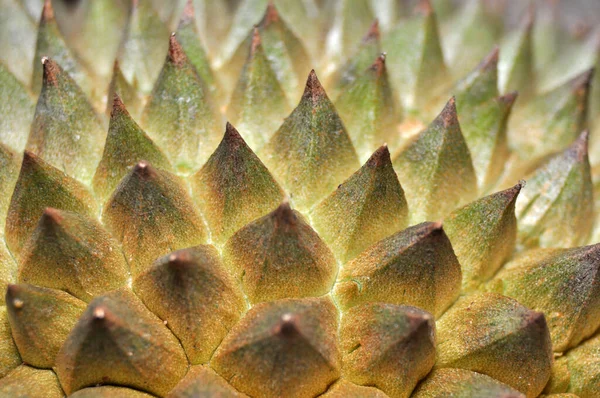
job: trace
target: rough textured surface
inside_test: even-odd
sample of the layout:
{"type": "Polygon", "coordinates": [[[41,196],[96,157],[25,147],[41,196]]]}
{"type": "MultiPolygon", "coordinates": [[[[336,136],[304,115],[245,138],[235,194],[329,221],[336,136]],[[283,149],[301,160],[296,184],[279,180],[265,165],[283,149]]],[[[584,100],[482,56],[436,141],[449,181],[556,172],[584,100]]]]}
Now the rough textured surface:
{"type": "Polygon", "coordinates": [[[93,300],[71,332],[57,357],[57,372],[62,386],[67,394],[83,388],[101,383],[128,386],[158,395],[165,395],[185,374],[188,368],[188,363],[184,352],[179,342],[156,315],[150,312],[133,293],[126,290],[117,290],[93,300]]]}
{"type": "Polygon", "coordinates": [[[334,296],[343,309],[365,302],[383,302],[393,304],[406,304],[421,308],[439,317],[460,294],[461,273],[460,266],[448,238],[443,230],[441,223],[423,223],[408,228],[378,242],[342,268],[338,276],[338,281],[334,289],[334,296]]]}
{"type": "Polygon", "coordinates": [[[354,258],[377,241],[405,228],[408,223],[408,208],[403,190],[393,169],[387,146],[382,146],[372,154],[368,161],[361,168],[345,181],[331,194],[316,206],[311,213],[311,220],[316,229],[334,252],[340,261],[344,263],[354,258]]]}
{"type": "Polygon", "coordinates": [[[542,391],[550,376],[553,357],[549,331],[543,314],[528,309],[513,299],[496,294],[488,293],[466,297],[457,302],[437,323],[437,356],[436,368],[461,368],[485,374],[522,392],[528,397],[535,397],[542,391]]]}
{"type": "Polygon", "coordinates": [[[214,355],[211,366],[235,387],[242,392],[258,397],[283,396],[290,397],[313,396],[325,391],[340,375],[340,354],[337,347],[336,336],[338,314],[333,302],[328,298],[308,298],[306,299],[286,299],[254,306],[242,320],[235,326],[214,355]]]}
{"type": "Polygon", "coordinates": [[[190,368],[187,374],[181,381],[167,396],[167,398],[210,398],[214,397],[221,398],[239,398],[247,396],[237,391],[220,376],[211,369],[203,366],[195,366],[190,368]]]}
{"type": "Polygon", "coordinates": [[[55,373],[50,370],[44,370],[38,369],[24,365],[21,365],[8,374],[8,375],[0,380],[0,395],[8,397],[45,398],[63,398],[64,394],[55,373]]]}
{"type": "Polygon", "coordinates": [[[435,323],[432,315],[415,307],[401,306],[377,303],[360,305],[352,308],[343,317],[340,332],[340,346],[343,356],[343,374],[351,381],[361,385],[377,387],[391,397],[409,397],[419,381],[427,375],[435,363],[435,323]]]}

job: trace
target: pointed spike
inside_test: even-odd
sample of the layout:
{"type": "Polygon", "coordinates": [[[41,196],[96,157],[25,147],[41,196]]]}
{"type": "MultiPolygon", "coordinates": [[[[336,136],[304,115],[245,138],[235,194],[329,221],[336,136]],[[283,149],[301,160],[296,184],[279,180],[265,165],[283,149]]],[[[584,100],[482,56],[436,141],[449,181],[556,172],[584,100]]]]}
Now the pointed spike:
{"type": "Polygon", "coordinates": [[[84,94],[75,82],[54,60],[46,58],[43,60],[44,80],[27,143],[27,149],[35,153],[56,167],[60,168],[68,174],[86,183],[90,181],[93,175],[93,171],[101,157],[102,146],[97,143],[105,141],[106,133],[100,120],[84,94]]]}
{"type": "Polygon", "coordinates": [[[365,43],[373,41],[377,41],[380,39],[380,35],[379,20],[376,18],[372,23],[367,33],[363,38],[363,43],[365,43]]]}
{"type": "Polygon", "coordinates": [[[343,353],[344,376],[354,383],[362,385],[375,386],[390,396],[404,396],[412,392],[418,382],[428,374],[435,362],[435,323],[432,315],[414,307],[378,303],[360,305],[352,308],[343,316],[340,332],[340,347],[343,353]]]}
{"type": "Polygon", "coordinates": [[[219,146],[203,167],[195,174],[191,178],[192,191],[213,232],[213,239],[219,242],[224,242],[236,231],[255,219],[265,215],[281,202],[284,196],[283,191],[260,160],[248,146],[235,128],[228,122],[224,136],[219,146]]]}
{"type": "Polygon", "coordinates": [[[47,207],[22,251],[19,264],[19,282],[63,290],[84,301],[88,301],[97,295],[126,285],[129,274],[127,264],[118,244],[103,228],[96,220],[74,213],[47,207]]]}
{"type": "Polygon", "coordinates": [[[123,38],[118,58],[120,66],[127,81],[132,83],[142,94],[146,95],[151,92],[154,84],[161,71],[161,66],[168,51],[170,32],[157,13],[152,3],[147,1],[133,1],[127,32],[123,38]]]}
{"type": "Polygon", "coordinates": [[[383,48],[389,52],[387,64],[390,75],[390,80],[396,91],[398,102],[410,109],[419,109],[426,117],[438,107],[439,99],[444,97],[452,80],[446,65],[441,45],[435,13],[427,11],[431,6],[427,1],[423,12],[419,13],[407,24],[401,24],[391,30],[383,41],[383,48]]]}
{"type": "MultiPolygon", "coordinates": [[[[34,53],[36,48],[36,40],[38,29],[38,23],[40,19],[41,0],[34,3],[24,3],[6,2],[2,3],[2,20],[0,32],[2,39],[0,42],[0,70],[6,67],[7,71],[11,74],[15,81],[27,87],[31,86],[32,69],[34,65],[35,59],[34,53]]],[[[0,92],[4,101],[10,100],[9,96],[3,95],[1,91],[7,88],[0,83],[0,92]]],[[[14,149],[21,151],[23,147],[15,147],[14,149]]],[[[2,119],[2,115],[0,115],[0,122],[2,119]]]]}
{"type": "Polygon", "coordinates": [[[41,368],[50,368],[54,365],[56,356],[69,333],[86,307],[85,303],[64,292],[58,290],[43,288],[25,284],[10,285],[6,295],[8,317],[11,325],[12,335],[24,362],[30,365],[41,368]]]}
{"type": "Polygon", "coordinates": [[[177,161],[175,168],[186,173],[202,164],[218,144],[218,127],[220,116],[210,92],[209,86],[198,73],[183,50],[174,33],[170,38],[170,44],[165,63],[142,115],[142,123],[149,135],[166,153],[173,160],[177,161]]]}
{"type": "Polygon", "coordinates": [[[338,325],[336,305],[327,297],[289,300],[281,300],[254,306],[242,320],[231,331],[217,350],[211,362],[211,366],[240,392],[251,395],[286,396],[314,396],[322,392],[340,376],[340,357],[335,337],[338,325]],[[293,331],[293,335],[286,334],[282,335],[285,330],[293,331]],[[290,321],[282,321],[282,317],[290,317],[290,321]]]}
{"type": "Polygon", "coordinates": [[[167,396],[167,398],[173,398],[191,396],[198,397],[207,396],[205,397],[218,396],[237,398],[243,398],[242,394],[233,388],[227,381],[217,374],[209,366],[192,366],[184,378],[178,384],[167,396]]]}
{"type": "Polygon", "coordinates": [[[600,267],[597,262],[600,257],[600,244],[570,249],[554,249],[538,250],[530,254],[524,254],[504,267],[489,284],[488,289],[513,297],[523,304],[547,314],[552,341],[552,346],[555,352],[562,352],[574,347],[594,333],[600,326],[599,314],[600,290],[597,286],[597,282],[600,278],[600,267]],[[544,284],[532,284],[531,280],[543,280],[544,284]],[[578,281],[575,285],[572,281],[578,281]]]}
{"type": "Polygon", "coordinates": [[[356,153],[341,120],[313,70],[308,77],[304,95],[298,105],[286,119],[261,152],[268,168],[284,182],[285,188],[290,191],[297,206],[308,208],[326,194],[330,192],[359,166],[356,153]]]}
{"type": "Polygon", "coordinates": [[[154,259],[173,250],[203,243],[207,238],[204,224],[191,199],[185,189],[181,180],[168,172],[151,166],[148,162],[142,161],[137,163],[123,179],[104,207],[102,218],[105,225],[120,241],[134,277],[148,268],[154,259]]]}
{"type": "Polygon", "coordinates": [[[114,93],[110,124],[102,158],[99,163],[92,181],[95,193],[105,200],[115,189],[120,181],[128,172],[130,168],[140,161],[150,162],[157,167],[171,172],[172,168],[166,157],[132,118],[118,94],[114,93]]]}
{"type": "Polygon", "coordinates": [[[513,90],[518,90],[523,98],[528,99],[535,94],[537,89],[536,84],[536,74],[534,62],[533,41],[533,31],[532,33],[534,13],[530,10],[520,28],[508,35],[504,40],[500,61],[500,67],[499,86],[501,92],[507,92],[513,90]]]}
{"type": "Polygon", "coordinates": [[[433,370],[430,374],[418,387],[413,393],[413,398],[423,398],[448,394],[454,396],[481,396],[503,398],[526,398],[525,395],[509,386],[483,374],[464,369],[442,368],[433,370]]]}
{"type": "Polygon", "coordinates": [[[52,370],[46,369],[39,369],[25,365],[21,365],[0,380],[0,395],[8,397],[33,397],[43,392],[43,396],[47,398],[64,398],[64,393],[56,375],[52,370]]]}
{"type": "Polygon", "coordinates": [[[378,242],[370,247],[353,260],[346,264],[339,274],[334,290],[334,295],[341,308],[345,309],[362,303],[381,302],[398,305],[403,304],[416,306],[430,312],[438,318],[460,294],[461,273],[460,265],[455,255],[450,242],[443,229],[441,223],[425,223],[410,227],[378,242]]]}
{"type": "Polygon", "coordinates": [[[248,298],[252,303],[290,297],[319,296],[328,292],[333,284],[337,268],[334,256],[326,245],[299,213],[291,209],[288,202],[284,200],[279,207],[267,215],[248,224],[235,233],[227,242],[223,250],[224,262],[241,281],[248,298]],[[297,282],[291,286],[285,282],[293,279],[297,282]]]}
{"type": "Polygon", "coordinates": [[[515,215],[515,204],[522,185],[519,183],[513,187],[477,200],[463,207],[452,212],[445,220],[445,230],[451,242],[455,253],[462,267],[462,281],[463,291],[470,292],[495,274],[508,258],[512,256],[516,246],[517,228],[517,221],[515,215]]]}
{"type": "Polygon", "coordinates": [[[259,23],[263,26],[267,26],[270,24],[278,22],[280,18],[279,13],[273,1],[269,1],[267,4],[266,10],[263,17],[262,21],[259,23]]]}
{"type": "Polygon", "coordinates": [[[379,55],[368,69],[357,75],[355,80],[344,87],[335,103],[341,117],[344,121],[345,125],[349,126],[348,131],[360,156],[361,160],[365,160],[377,146],[386,141],[393,139],[399,119],[400,110],[395,101],[389,81],[385,61],[385,53],[379,55]]]}
{"type": "Polygon", "coordinates": [[[97,384],[108,384],[125,385],[157,395],[166,395],[187,372],[188,362],[179,342],[168,330],[161,321],[144,306],[135,295],[127,290],[117,290],[102,296],[96,297],[89,305],[67,338],[57,357],[56,364],[57,373],[65,393],[69,394],[86,386],[97,384]],[[82,358],[94,358],[93,361],[82,361],[82,358]]]}
{"type": "Polygon", "coordinates": [[[572,142],[586,126],[589,103],[590,82],[593,72],[589,70],[582,73],[569,81],[550,91],[537,96],[523,106],[516,108],[514,113],[510,120],[509,131],[509,138],[512,146],[522,161],[534,158],[540,158],[562,150],[572,142]],[[520,133],[527,130],[527,134],[520,133]]]}
{"type": "Polygon", "coordinates": [[[435,368],[459,368],[476,371],[485,374],[518,390],[528,396],[538,396],[542,391],[550,376],[553,357],[549,332],[543,315],[530,310],[513,299],[496,294],[486,293],[461,298],[437,323],[437,339],[445,343],[438,345],[438,357],[435,368]],[[522,374],[528,374],[525,379],[522,374]]]}
{"type": "Polygon", "coordinates": [[[334,28],[330,30],[326,39],[326,53],[330,59],[339,60],[343,55],[347,54],[359,43],[360,43],[364,33],[368,31],[374,19],[374,15],[371,6],[367,0],[342,0],[333,7],[333,15],[330,23],[334,28]]]}
{"type": "Polygon", "coordinates": [[[290,109],[286,94],[283,89],[264,49],[258,27],[255,27],[248,56],[239,76],[227,109],[227,113],[232,123],[238,126],[247,136],[249,145],[255,149],[262,147],[274,131],[279,127],[284,116],[288,114],[290,109]]]}
{"type": "Polygon", "coordinates": [[[589,161],[587,153],[587,132],[583,132],[575,142],[568,148],[552,157],[527,177],[528,185],[521,195],[516,207],[516,212],[519,223],[519,242],[526,247],[538,246],[545,247],[572,247],[586,243],[593,227],[593,188],[589,161]]]}
{"type": "Polygon", "coordinates": [[[229,275],[223,265],[215,248],[208,244],[178,251],[157,260],[151,268],[137,277],[133,283],[134,290],[150,310],[166,322],[168,326],[181,342],[191,363],[196,364],[208,362],[213,352],[228,332],[237,322],[245,309],[244,298],[236,283],[229,275]]]}
{"type": "Polygon", "coordinates": [[[5,232],[7,245],[13,254],[18,257],[47,206],[75,212],[89,216],[93,216],[96,210],[96,205],[93,198],[83,185],[51,166],[29,151],[25,151],[19,176],[9,206],[5,232]]]}
{"type": "Polygon", "coordinates": [[[361,169],[356,172],[333,192],[313,209],[311,214],[314,227],[332,249],[342,263],[348,262],[377,241],[405,228],[408,224],[408,208],[403,190],[393,169],[387,144],[377,149],[361,169]]]}
{"type": "Polygon", "coordinates": [[[114,98],[117,94],[122,100],[122,102],[126,103],[129,111],[136,117],[140,114],[142,102],[137,90],[127,81],[119,65],[118,59],[114,62],[112,78],[109,86],[108,97],[109,101],[107,101],[106,113],[110,118],[114,105],[114,98]],[[112,102],[109,100],[113,98],[112,102]]]}
{"type": "Polygon", "coordinates": [[[455,101],[453,96],[436,119],[403,151],[394,160],[394,167],[404,187],[411,213],[411,223],[431,219],[439,219],[457,207],[477,197],[477,181],[470,153],[462,133],[457,117],[455,101]]]}

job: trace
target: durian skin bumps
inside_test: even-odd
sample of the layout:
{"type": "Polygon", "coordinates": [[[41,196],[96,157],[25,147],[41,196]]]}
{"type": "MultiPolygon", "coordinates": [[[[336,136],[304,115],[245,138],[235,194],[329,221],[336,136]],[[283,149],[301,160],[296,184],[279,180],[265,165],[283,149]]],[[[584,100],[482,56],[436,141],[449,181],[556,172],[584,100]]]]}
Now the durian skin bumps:
{"type": "Polygon", "coordinates": [[[384,1],[376,0],[0,0],[0,291],[0,397],[47,398],[255,397],[396,398],[600,398],[600,101],[600,6],[595,0],[517,1],[455,0],[384,1]]]}

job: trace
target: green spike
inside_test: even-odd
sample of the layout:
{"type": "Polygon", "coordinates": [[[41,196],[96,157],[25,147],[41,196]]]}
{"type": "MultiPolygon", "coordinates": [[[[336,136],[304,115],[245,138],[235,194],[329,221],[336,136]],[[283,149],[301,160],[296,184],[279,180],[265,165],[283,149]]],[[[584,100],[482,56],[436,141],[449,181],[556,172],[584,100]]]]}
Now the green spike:
{"type": "Polygon", "coordinates": [[[339,306],[344,309],[363,303],[374,302],[383,302],[393,304],[405,304],[419,307],[439,317],[456,299],[460,292],[461,274],[460,265],[452,249],[450,242],[443,229],[441,223],[423,223],[399,232],[374,244],[345,266],[340,272],[334,290],[334,294],[339,306]]]}
{"type": "MultiPolygon", "coordinates": [[[[31,83],[34,94],[38,94],[42,88],[45,80],[46,70],[46,66],[42,59],[50,58],[54,60],[70,77],[80,89],[75,90],[79,92],[83,92],[87,95],[91,95],[91,79],[86,75],[86,71],[83,68],[77,61],[65,41],[59,29],[55,16],[51,0],[44,0],[43,8],[38,26],[37,40],[34,59],[33,57],[33,75],[31,83]]],[[[70,88],[65,92],[72,93],[75,89],[70,88]]]]}
{"type": "Polygon", "coordinates": [[[147,309],[135,295],[127,289],[113,291],[103,296],[96,297],[89,305],[67,338],[57,357],[56,368],[61,384],[67,395],[90,385],[105,384],[127,386],[145,391],[155,395],[166,395],[187,372],[188,364],[185,354],[179,342],[159,319],[147,309]]]}
{"type": "Polygon", "coordinates": [[[504,93],[514,91],[518,91],[521,98],[526,99],[530,99],[535,94],[536,88],[534,64],[533,41],[533,10],[530,10],[523,24],[515,31],[507,35],[501,47],[499,66],[500,73],[499,80],[500,91],[504,93]]]}
{"type": "Polygon", "coordinates": [[[147,269],[156,258],[177,249],[204,243],[207,238],[207,233],[203,222],[184,186],[181,180],[168,172],[152,167],[147,161],[141,161],[135,165],[123,179],[104,207],[102,218],[108,230],[120,240],[127,260],[131,268],[132,275],[135,277],[147,269]]]}
{"type": "Polygon", "coordinates": [[[480,0],[468,0],[463,3],[462,8],[448,22],[441,36],[446,52],[446,56],[456,75],[463,75],[476,65],[497,42],[502,33],[503,27],[503,20],[486,8],[491,4],[480,0]]]}
{"type": "Polygon", "coordinates": [[[348,133],[354,144],[361,160],[365,161],[377,147],[397,137],[397,124],[399,120],[400,111],[396,104],[388,79],[388,74],[385,61],[385,53],[377,57],[372,65],[363,72],[359,74],[353,82],[348,84],[334,103],[341,118],[348,127],[348,133]]]}
{"type": "Polygon", "coordinates": [[[358,386],[344,379],[341,379],[333,385],[325,394],[318,396],[322,398],[388,398],[388,396],[380,390],[374,387],[358,386]]]}
{"type": "Polygon", "coordinates": [[[161,70],[161,66],[168,47],[169,31],[152,6],[151,1],[137,1],[132,2],[132,10],[126,34],[122,42],[118,58],[121,69],[127,80],[132,84],[135,89],[139,90],[144,94],[150,93],[161,70]]]}
{"type": "Polygon", "coordinates": [[[55,167],[80,180],[87,183],[91,180],[95,169],[102,155],[102,146],[97,144],[105,141],[106,132],[100,120],[82,92],[77,85],[71,78],[55,61],[48,58],[43,58],[43,84],[37,105],[27,144],[27,149],[35,153],[55,167]]]}
{"type": "Polygon", "coordinates": [[[14,255],[18,257],[24,245],[35,228],[39,219],[47,207],[52,207],[75,212],[93,217],[96,210],[96,205],[93,198],[84,186],[44,161],[32,153],[25,151],[19,176],[10,203],[7,216],[5,233],[7,246],[14,255]]]}
{"type": "Polygon", "coordinates": [[[526,253],[504,267],[489,284],[489,289],[514,298],[528,307],[546,314],[554,351],[561,352],[574,347],[593,334],[600,326],[600,266],[597,261],[600,257],[600,244],[569,249],[542,249],[526,253]]]}
{"type": "Polygon", "coordinates": [[[451,397],[463,397],[510,398],[526,398],[525,395],[509,386],[483,374],[463,369],[441,368],[443,369],[436,369],[420,384],[411,397],[416,398],[451,397]]]}
{"type": "Polygon", "coordinates": [[[21,84],[13,74],[0,61],[0,97],[3,99],[0,102],[0,142],[19,152],[23,150],[26,144],[35,108],[33,100],[25,86],[21,84]]]}
{"type": "Polygon", "coordinates": [[[196,13],[192,0],[187,0],[186,5],[179,23],[177,30],[177,37],[190,62],[194,67],[200,77],[205,83],[213,98],[217,98],[218,94],[218,87],[216,78],[210,66],[210,61],[202,45],[196,22],[196,13]]]}
{"type": "MultiPolygon", "coordinates": [[[[67,44],[72,50],[78,61],[97,76],[105,77],[110,75],[114,60],[118,50],[120,42],[131,16],[132,2],[117,0],[96,0],[89,2],[71,3],[59,1],[52,1],[56,11],[56,19],[67,44]]],[[[103,89],[102,95],[106,94],[103,89]]]]}
{"type": "Polygon", "coordinates": [[[162,70],[142,115],[142,124],[150,136],[167,154],[172,160],[176,161],[175,166],[179,171],[188,172],[198,167],[208,158],[218,143],[218,133],[220,121],[220,116],[210,95],[209,89],[206,84],[198,74],[178,42],[175,35],[171,35],[168,54],[162,70]]]}
{"type": "Polygon", "coordinates": [[[9,285],[6,294],[6,305],[13,338],[25,363],[40,368],[53,368],[56,356],[67,336],[85,309],[86,304],[65,292],[26,284],[9,285]]]}
{"type": "Polygon", "coordinates": [[[262,158],[269,169],[284,182],[284,186],[290,192],[297,207],[308,208],[331,191],[354,171],[360,167],[353,145],[340,118],[313,70],[309,75],[304,93],[299,104],[286,119],[261,152],[262,158]]]}
{"type": "Polygon", "coordinates": [[[567,393],[577,394],[576,397],[592,397],[599,396],[600,392],[600,357],[600,335],[598,335],[586,341],[577,347],[567,352],[564,356],[557,358],[554,364],[551,380],[546,387],[545,392],[550,393],[567,393]]]}
{"type": "Polygon", "coordinates": [[[374,18],[373,12],[368,0],[340,0],[335,5],[333,17],[331,22],[332,28],[328,35],[326,45],[326,50],[329,57],[334,60],[340,59],[345,54],[347,54],[360,42],[363,32],[367,31],[374,18]]]}
{"type": "Polygon", "coordinates": [[[113,73],[108,92],[107,99],[106,114],[110,117],[114,104],[111,100],[117,94],[127,106],[130,113],[137,118],[141,113],[142,109],[142,99],[137,91],[126,79],[119,65],[119,61],[115,61],[113,69],[113,73]]]}
{"type": "Polygon", "coordinates": [[[393,169],[387,146],[381,146],[362,167],[312,210],[311,216],[314,227],[331,248],[341,262],[345,263],[354,258],[374,243],[390,235],[407,227],[408,221],[408,208],[403,190],[393,169]]]}
{"type": "Polygon", "coordinates": [[[496,46],[474,69],[456,84],[454,90],[460,117],[461,119],[463,115],[462,108],[468,111],[493,99],[499,95],[498,84],[498,72],[499,50],[496,46]]]}
{"type": "Polygon", "coordinates": [[[334,97],[338,96],[339,92],[352,82],[368,68],[372,65],[373,61],[382,53],[379,24],[377,18],[371,25],[367,33],[363,38],[360,44],[356,49],[342,64],[333,74],[334,75],[330,78],[333,89],[334,97]]]}
{"type": "Polygon", "coordinates": [[[225,134],[219,146],[203,167],[191,177],[191,184],[194,195],[213,233],[213,240],[223,243],[235,232],[253,220],[265,215],[278,205],[284,197],[283,191],[260,160],[248,146],[238,132],[231,124],[227,123],[225,134]]]}
{"type": "Polygon", "coordinates": [[[405,190],[411,214],[411,223],[442,218],[448,213],[463,204],[468,202],[477,196],[477,182],[469,150],[463,137],[457,116],[455,101],[452,97],[436,119],[424,130],[394,160],[394,167],[405,190]]]}
{"type": "MultiPolygon", "coordinates": [[[[35,6],[34,17],[30,17],[24,8],[24,2],[18,2],[11,0],[2,0],[0,3],[1,14],[0,12],[0,65],[3,64],[8,67],[18,81],[25,86],[29,87],[31,78],[36,39],[37,27],[37,21],[39,14],[41,2],[39,0],[35,6]]],[[[1,94],[4,101],[11,98],[1,94]]],[[[4,88],[4,82],[0,81],[0,87],[4,88]]]]}
{"type": "Polygon", "coordinates": [[[584,128],[586,122],[590,84],[593,73],[590,69],[551,91],[541,94],[525,105],[516,108],[510,120],[509,127],[509,141],[513,150],[524,160],[543,157],[554,152],[562,150],[571,143],[584,128]]]}
{"type": "Polygon", "coordinates": [[[70,395],[69,398],[112,398],[116,397],[121,398],[151,398],[155,396],[140,391],[124,387],[106,386],[96,386],[82,389],[70,395]]]}
{"type": "Polygon", "coordinates": [[[103,155],[99,163],[92,181],[95,193],[102,198],[107,198],[115,189],[121,180],[135,164],[143,160],[148,161],[156,167],[168,171],[172,171],[172,167],[164,154],[152,141],[133,119],[125,107],[120,97],[115,93],[112,103],[111,117],[103,155]]]}
{"type": "Polygon", "coordinates": [[[11,397],[42,398],[63,398],[64,394],[56,374],[50,370],[37,369],[26,365],[22,365],[15,369],[5,377],[0,380],[0,396],[11,397]]]}
{"type": "Polygon", "coordinates": [[[96,220],[74,213],[50,208],[46,208],[21,253],[19,265],[19,282],[63,290],[84,301],[90,301],[94,296],[126,285],[129,275],[127,264],[118,244],[103,228],[96,220]]]}
{"type": "Polygon", "coordinates": [[[233,92],[227,109],[227,113],[231,122],[247,134],[249,145],[256,150],[263,146],[272,134],[280,126],[284,116],[288,114],[290,110],[285,93],[281,87],[276,74],[273,70],[261,43],[259,29],[255,27],[248,59],[245,63],[233,92]]]}
{"type": "Polygon", "coordinates": [[[383,40],[383,47],[388,53],[387,63],[391,81],[399,100],[406,108],[411,109],[419,108],[426,115],[435,110],[438,101],[434,101],[447,89],[448,84],[451,80],[445,63],[440,42],[436,18],[429,1],[422,1],[417,9],[417,14],[409,21],[397,25],[383,40]]]}
{"type": "Polygon", "coordinates": [[[181,342],[191,364],[207,363],[216,348],[232,326],[236,324],[245,309],[246,305],[238,286],[229,275],[220,260],[217,250],[213,246],[204,245],[174,252],[156,261],[152,267],[137,277],[133,283],[134,290],[150,310],[166,322],[168,326],[181,342]]]}
{"type": "Polygon", "coordinates": [[[366,304],[354,307],[344,314],[340,331],[340,348],[343,354],[343,376],[357,384],[377,387],[392,397],[408,397],[419,381],[427,375],[435,364],[435,322],[431,314],[413,307],[376,303],[378,304],[366,304]]]}
{"type": "MultiPolygon", "coordinates": [[[[265,0],[261,0],[256,3],[265,4],[266,10],[261,21],[256,26],[259,32],[262,46],[272,69],[275,73],[283,90],[287,94],[289,101],[295,101],[302,92],[302,79],[310,69],[310,59],[302,42],[289,27],[278,11],[273,1],[266,4],[265,0]]],[[[252,49],[253,30],[247,28],[246,36],[222,70],[224,74],[232,75],[233,80],[237,79],[252,49]]],[[[290,3],[284,1],[279,4],[290,3]]],[[[252,0],[246,3],[252,3],[252,0]]]]}
{"type": "Polygon", "coordinates": [[[495,48],[473,71],[455,86],[457,112],[463,135],[471,153],[480,191],[487,192],[492,188],[501,176],[504,165],[510,156],[506,134],[508,119],[517,95],[513,93],[498,97],[497,78],[499,48],[495,48]]]}
{"type": "Polygon", "coordinates": [[[249,300],[253,303],[291,297],[321,296],[328,293],[335,280],[337,265],[333,255],[327,246],[298,212],[291,209],[289,203],[283,202],[278,208],[265,216],[250,223],[235,233],[227,242],[223,250],[224,261],[234,274],[241,281],[249,300]],[[294,284],[290,285],[285,281],[295,280],[294,284]]]}
{"type": "Polygon", "coordinates": [[[549,247],[570,247],[585,244],[591,231],[593,223],[593,191],[588,154],[588,133],[584,132],[569,148],[551,158],[527,178],[528,185],[521,195],[516,205],[516,212],[519,223],[519,242],[526,247],[534,246],[549,247]]]}
{"type": "Polygon", "coordinates": [[[314,396],[325,391],[330,384],[340,377],[340,356],[337,346],[336,337],[338,325],[338,315],[336,307],[328,297],[321,298],[289,299],[255,305],[248,313],[232,330],[221,344],[211,361],[211,366],[237,389],[242,392],[258,398],[274,396],[297,397],[314,396]]]}
{"type": "Polygon", "coordinates": [[[528,309],[513,299],[496,294],[489,293],[463,297],[437,322],[437,356],[436,368],[461,368],[485,374],[522,392],[528,397],[537,397],[542,391],[550,376],[553,357],[549,331],[543,314],[528,309]]]}
{"type": "Polygon", "coordinates": [[[11,327],[8,316],[7,308],[4,306],[0,306],[0,393],[2,390],[2,383],[10,372],[19,366],[22,362],[18,349],[13,340],[11,327]]]}
{"type": "Polygon", "coordinates": [[[517,223],[515,215],[515,204],[523,183],[519,183],[512,188],[481,198],[451,213],[444,221],[444,228],[451,242],[462,269],[462,292],[471,292],[484,282],[493,276],[496,272],[513,253],[516,245],[517,229],[517,223]]]}
{"type": "Polygon", "coordinates": [[[167,398],[209,398],[213,397],[228,398],[241,398],[246,396],[238,392],[221,377],[208,367],[200,366],[191,367],[186,376],[180,382],[167,396],[167,398]]]}

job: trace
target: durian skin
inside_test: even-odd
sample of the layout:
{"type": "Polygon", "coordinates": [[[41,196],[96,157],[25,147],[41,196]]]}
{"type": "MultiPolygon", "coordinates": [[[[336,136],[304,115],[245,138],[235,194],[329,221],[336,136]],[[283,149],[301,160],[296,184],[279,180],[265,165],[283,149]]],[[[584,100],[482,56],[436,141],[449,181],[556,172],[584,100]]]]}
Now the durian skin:
{"type": "MultiPolygon", "coordinates": [[[[574,250],[597,243],[590,237],[594,222],[592,184],[597,178],[586,141],[596,142],[600,79],[587,70],[586,51],[600,60],[600,49],[553,26],[561,36],[551,63],[576,64],[552,85],[543,68],[534,71],[531,51],[540,51],[532,15],[501,33],[499,8],[490,0],[465,0],[465,6],[449,11],[450,0],[187,0],[158,0],[0,0],[0,286],[9,289],[7,307],[0,306],[0,397],[39,398],[246,397],[426,397],[519,398],[523,397],[583,398],[600,397],[598,293],[599,261],[593,255],[585,275],[557,272],[560,286],[590,287],[589,292],[572,289],[578,305],[561,307],[559,316],[570,324],[554,339],[552,302],[525,299],[535,283],[548,290],[547,275],[508,290],[503,279],[514,256],[538,246],[574,250]],[[31,260],[29,241],[51,207],[72,214],[98,230],[98,243],[71,227],[68,244],[84,248],[76,255],[57,237],[50,258],[31,260]],[[514,197],[500,211],[503,230],[479,232],[469,222],[495,229],[487,208],[477,220],[467,214],[457,231],[453,212],[480,207],[479,199],[512,191],[518,186],[525,200],[514,197]],[[487,52],[482,64],[499,63],[477,100],[461,94],[457,82],[487,52]],[[475,347],[499,327],[510,331],[513,338],[454,361],[446,361],[448,346],[462,340],[475,347]],[[105,93],[122,99],[103,168],[97,167],[109,123],[105,93]],[[241,156],[227,147],[215,150],[225,130],[226,116],[243,119],[230,147],[248,141],[241,156]],[[399,267],[388,267],[386,256],[402,256],[386,245],[404,232],[411,242],[402,251],[418,253],[399,267]],[[524,301],[502,305],[494,298],[476,309],[462,304],[480,297],[477,290],[494,290],[524,301]],[[359,95],[385,60],[392,91],[383,81],[380,96],[359,95]],[[365,178],[363,196],[327,201],[358,173],[365,178]],[[111,55],[86,39],[90,33],[123,24],[128,17],[132,22],[97,39],[101,48],[121,47],[110,78],[111,55]],[[231,29],[235,53],[223,64],[213,24],[222,32],[231,29]],[[394,328],[407,320],[393,312],[408,305],[419,305],[406,334],[395,341],[394,328]],[[376,181],[377,174],[361,173],[361,164],[377,148],[374,163],[384,160],[386,181],[376,181]],[[209,264],[182,264],[180,254],[202,247],[211,252],[209,264]],[[258,32],[263,39],[257,76],[231,75],[251,66],[258,32]],[[36,283],[35,289],[55,291],[35,300],[13,295],[24,282],[36,283]],[[281,240],[255,226],[267,218],[290,233],[281,240]],[[504,40],[515,34],[524,45],[517,57],[511,58],[504,40]],[[223,156],[208,171],[210,183],[194,181],[214,154],[223,156]],[[37,332],[60,312],[68,314],[55,329],[37,332]],[[422,225],[433,245],[418,244],[417,220],[422,225]],[[392,308],[391,316],[373,321],[372,308],[392,308]],[[9,59],[16,54],[29,55],[37,31],[36,59],[9,59]],[[318,209],[325,202],[333,219],[325,221],[318,209]],[[248,189],[253,179],[268,183],[268,188],[248,189]],[[36,301],[43,316],[23,310],[36,301]],[[57,267],[73,268],[66,282],[57,267]],[[51,311],[56,301],[75,305],[51,311]],[[465,48],[447,48],[446,43],[462,41],[465,48]],[[515,183],[526,175],[532,176],[532,184],[515,183]],[[363,348],[351,344],[366,333],[363,348]],[[476,111],[461,102],[478,101],[476,111]],[[371,375],[363,366],[384,369],[371,375]],[[347,222],[353,234],[337,228],[347,222]],[[479,245],[488,249],[470,258],[479,245]],[[511,319],[489,316],[495,310],[511,319]],[[385,112],[373,103],[383,99],[385,112]],[[332,247],[341,233],[343,245],[332,247]],[[62,299],[43,305],[53,295],[62,299]]],[[[562,7],[550,12],[559,19],[562,7]]]]}

